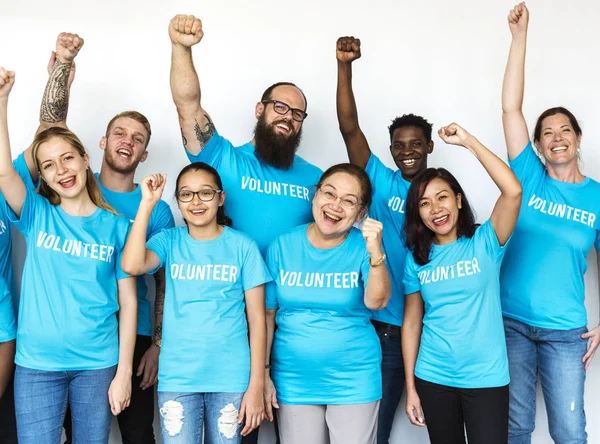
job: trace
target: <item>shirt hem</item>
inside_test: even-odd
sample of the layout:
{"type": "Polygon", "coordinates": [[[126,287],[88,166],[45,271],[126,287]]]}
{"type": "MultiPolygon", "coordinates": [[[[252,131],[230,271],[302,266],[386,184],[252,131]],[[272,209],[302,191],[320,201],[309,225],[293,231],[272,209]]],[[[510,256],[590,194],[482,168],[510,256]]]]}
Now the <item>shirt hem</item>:
{"type": "Polygon", "coordinates": [[[582,325],[576,324],[569,326],[562,325],[558,326],[557,325],[535,322],[520,316],[510,314],[503,312],[502,315],[503,316],[525,324],[532,327],[548,329],[549,330],[554,330],[565,331],[572,330],[584,327],[587,327],[587,319],[582,325]]]}

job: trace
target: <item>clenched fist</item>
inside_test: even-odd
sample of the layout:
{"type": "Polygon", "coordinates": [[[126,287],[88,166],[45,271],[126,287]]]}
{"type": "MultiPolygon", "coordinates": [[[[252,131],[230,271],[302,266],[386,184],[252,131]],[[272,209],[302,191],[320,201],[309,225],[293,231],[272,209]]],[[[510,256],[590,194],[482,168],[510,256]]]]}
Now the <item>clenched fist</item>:
{"type": "Polygon", "coordinates": [[[177,15],[170,21],[169,28],[169,36],[173,44],[177,44],[186,47],[191,47],[200,42],[203,37],[203,33],[201,20],[191,15],[177,15]]]}
{"type": "Polygon", "coordinates": [[[363,237],[366,242],[366,247],[367,251],[372,258],[372,262],[376,262],[383,255],[382,244],[382,238],[383,224],[375,219],[367,218],[364,222],[361,229],[363,237]]]}
{"type": "Polygon", "coordinates": [[[521,2],[509,11],[508,20],[510,31],[513,36],[520,34],[526,33],[528,25],[529,17],[529,12],[525,4],[525,2],[521,2]]]}
{"type": "Polygon", "coordinates": [[[140,185],[142,193],[142,199],[152,205],[156,205],[161,198],[166,184],[166,174],[151,174],[143,179],[140,185]]]}
{"type": "Polygon", "coordinates": [[[15,80],[15,71],[8,71],[4,69],[4,68],[0,66],[0,98],[7,98],[14,84],[15,80]]]}
{"type": "Polygon", "coordinates": [[[453,123],[444,127],[443,127],[438,130],[438,134],[445,143],[464,147],[469,139],[473,137],[473,136],[457,124],[453,123]]]}
{"type": "Polygon", "coordinates": [[[360,40],[351,36],[347,37],[341,37],[337,40],[336,49],[336,57],[338,61],[345,63],[350,63],[357,59],[361,57],[360,44],[361,46],[360,40]]]}
{"type": "Polygon", "coordinates": [[[76,34],[68,33],[64,32],[59,34],[56,43],[56,57],[60,62],[65,63],[71,63],[77,55],[84,43],[84,40],[76,34]]]}

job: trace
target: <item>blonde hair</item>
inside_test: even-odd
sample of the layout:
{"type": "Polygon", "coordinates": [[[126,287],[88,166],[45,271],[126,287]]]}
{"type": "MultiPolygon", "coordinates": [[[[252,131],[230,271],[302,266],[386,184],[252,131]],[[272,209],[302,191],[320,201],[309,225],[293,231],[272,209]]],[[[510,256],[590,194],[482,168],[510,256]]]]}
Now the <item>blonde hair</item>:
{"type": "MultiPolygon", "coordinates": [[[[33,160],[41,178],[42,174],[38,154],[39,149],[42,144],[48,142],[53,138],[59,138],[63,140],[73,147],[82,158],[87,154],[81,141],[73,132],[61,127],[51,127],[39,133],[35,138],[32,144],[32,154],[33,160]]],[[[89,167],[86,171],[86,187],[89,197],[96,206],[117,215],[120,215],[105,200],[102,195],[96,179],[91,169],[89,167]]],[[[38,194],[48,199],[52,205],[59,205],[61,202],[61,198],[42,178],[38,189],[38,194]]]]}
{"type": "Polygon", "coordinates": [[[142,124],[147,132],[148,136],[144,148],[147,148],[152,134],[150,124],[147,118],[142,114],[136,111],[125,111],[118,114],[112,118],[109,122],[107,126],[105,137],[108,138],[113,125],[117,119],[122,118],[129,118],[134,120],[142,124]]]}

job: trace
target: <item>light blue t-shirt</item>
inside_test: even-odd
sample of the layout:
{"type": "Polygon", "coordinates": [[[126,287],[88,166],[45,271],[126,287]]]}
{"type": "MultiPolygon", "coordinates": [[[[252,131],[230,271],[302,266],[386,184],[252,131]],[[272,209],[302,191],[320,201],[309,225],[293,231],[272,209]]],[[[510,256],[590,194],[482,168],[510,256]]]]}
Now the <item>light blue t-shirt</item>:
{"type": "Polygon", "coordinates": [[[11,210],[10,218],[26,238],[27,251],[23,272],[18,321],[16,363],[21,366],[37,370],[52,371],[86,370],[107,368],[117,364],[119,355],[118,342],[118,326],[116,314],[119,309],[117,286],[117,279],[128,277],[121,269],[120,260],[130,225],[128,220],[99,208],[91,215],[85,217],[68,215],[59,205],[55,206],[34,191],[28,190],[19,219],[11,210]]]}
{"type": "MultiPolygon", "coordinates": [[[[107,189],[101,183],[99,173],[94,174],[104,198],[117,212],[132,222],[135,218],[142,196],[140,187],[136,183],[136,189],[131,192],[118,192],[107,189]]],[[[148,288],[144,276],[137,276],[138,317],[137,334],[147,336],[152,336],[151,303],[146,299],[148,288]]],[[[147,240],[165,228],[173,228],[175,224],[172,212],[168,204],[161,199],[155,207],[151,215],[148,226],[146,240],[147,240]]]]}
{"type": "Polygon", "coordinates": [[[279,401],[286,404],[354,404],[374,402],[382,397],[381,360],[381,349],[378,337],[370,321],[371,313],[364,303],[364,293],[370,268],[369,257],[361,232],[353,228],[343,243],[336,247],[324,250],[313,247],[307,237],[307,225],[302,225],[276,238],[268,248],[266,259],[273,281],[267,285],[266,308],[278,310],[276,316],[277,329],[275,333],[272,351],[272,375],[279,401]]]}
{"type": "Polygon", "coordinates": [[[9,286],[4,279],[0,276],[0,343],[13,340],[16,336],[16,330],[15,313],[13,307],[12,298],[9,286]]]}
{"type": "Polygon", "coordinates": [[[272,280],[256,244],[248,235],[226,227],[218,238],[206,241],[197,241],[190,236],[186,226],[165,230],[150,239],[146,247],[157,255],[166,272],[166,291],[164,309],[162,344],[159,360],[159,391],[176,392],[221,392],[238,393],[247,391],[250,373],[250,354],[244,292],[272,280]]]}
{"type": "Polygon", "coordinates": [[[600,251],[600,184],[587,176],[583,182],[577,184],[561,182],[550,178],[545,167],[537,156],[531,143],[509,164],[523,185],[523,198],[518,221],[501,270],[502,309],[505,316],[535,327],[559,330],[569,330],[588,325],[585,304],[584,275],[587,269],[586,257],[593,246],[600,251]]]}
{"type": "Polygon", "coordinates": [[[412,254],[407,255],[404,278],[405,292],[411,294],[420,291],[423,299],[425,312],[419,352],[415,370],[416,376],[429,382],[459,388],[486,388],[503,386],[509,384],[509,371],[500,300],[499,273],[504,250],[499,244],[490,220],[478,227],[472,238],[462,237],[449,245],[432,245],[429,263],[423,266],[417,265],[412,254]]]}
{"type": "Polygon", "coordinates": [[[410,183],[402,178],[401,170],[394,171],[384,165],[376,155],[372,153],[366,166],[365,170],[371,181],[373,190],[372,195],[372,202],[369,212],[371,217],[381,222],[385,226],[382,234],[383,240],[383,246],[386,253],[392,286],[392,296],[385,309],[378,311],[372,311],[372,318],[379,321],[401,326],[404,312],[404,287],[402,279],[407,252],[404,242],[403,228],[405,216],[405,202],[410,183]]]}
{"type": "Polygon", "coordinates": [[[277,235],[294,227],[312,220],[311,200],[314,188],[323,171],[296,155],[292,167],[287,170],[275,168],[261,161],[255,154],[255,149],[251,142],[236,148],[216,132],[209,142],[197,156],[187,153],[190,162],[201,161],[213,166],[220,174],[227,197],[225,204],[225,211],[232,220],[233,228],[249,234],[257,243],[263,255],[268,245],[277,235]]]}

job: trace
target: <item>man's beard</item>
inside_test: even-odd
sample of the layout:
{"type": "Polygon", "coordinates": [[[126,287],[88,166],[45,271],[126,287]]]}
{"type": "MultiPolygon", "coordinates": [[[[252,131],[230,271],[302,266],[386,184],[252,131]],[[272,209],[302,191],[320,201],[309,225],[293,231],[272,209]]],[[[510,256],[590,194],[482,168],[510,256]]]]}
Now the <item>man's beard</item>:
{"type": "Polygon", "coordinates": [[[117,153],[113,153],[109,151],[105,151],[105,160],[108,166],[114,171],[120,174],[126,175],[131,173],[135,171],[139,164],[142,159],[138,159],[129,164],[125,166],[121,166],[114,157],[120,155],[117,153]]]}
{"type": "Polygon", "coordinates": [[[296,134],[292,134],[288,136],[277,134],[274,130],[275,125],[284,119],[280,119],[275,121],[269,125],[265,124],[264,114],[258,118],[254,131],[255,149],[255,153],[259,159],[273,167],[286,170],[292,167],[294,161],[294,157],[301,141],[302,131],[302,126],[296,134]]]}

